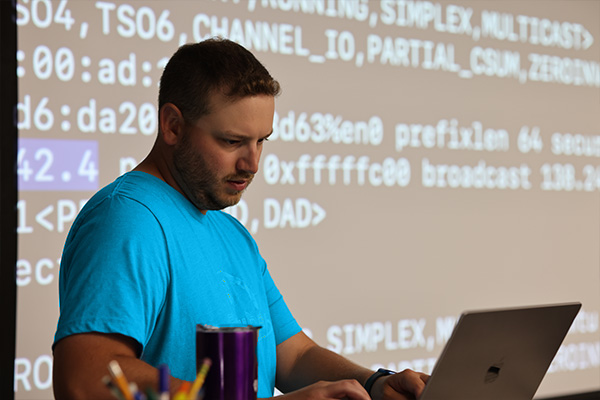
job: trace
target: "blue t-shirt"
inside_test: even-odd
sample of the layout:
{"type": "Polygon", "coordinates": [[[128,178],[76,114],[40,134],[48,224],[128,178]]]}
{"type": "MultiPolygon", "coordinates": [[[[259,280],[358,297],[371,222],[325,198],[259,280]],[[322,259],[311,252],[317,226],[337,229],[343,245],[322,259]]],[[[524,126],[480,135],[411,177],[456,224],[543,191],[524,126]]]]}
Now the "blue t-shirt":
{"type": "Polygon", "coordinates": [[[192,381],[196,375],[195,334],[196,324],[219,326],[260,326],[257,352],[259,365],[258,378],[258,397],[269,397],[273,395],[276,367],[276,346],[301,330],[291,314],[273,281],[252,237],[236,219],[220,211],[209,211],[204,215],[181,194],[160,179],[146,173],[133,171],[124,175],[94,195],[79,214],[69,233],[62,256],[59,284],[60,316],[54,343],[69,335],[87,332],[119,333],[135,339],[142,347],[141,359],[155,366],[166,363],[174,377],[192,381]]]}

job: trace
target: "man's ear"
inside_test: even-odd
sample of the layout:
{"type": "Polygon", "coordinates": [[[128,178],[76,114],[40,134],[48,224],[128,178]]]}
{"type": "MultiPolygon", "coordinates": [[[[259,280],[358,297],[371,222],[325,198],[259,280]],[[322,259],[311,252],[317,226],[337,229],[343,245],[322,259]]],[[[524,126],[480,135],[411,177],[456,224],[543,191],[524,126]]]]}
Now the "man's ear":
{"type": "Polygon", "coordinates": [[[163,137],[163,141],[168,145],[175,145],[182,135],[185,128],[185,122],[182,114],[176,105],[169,103],[165,103],[159,111],[160,115],[160,128],[163,137]]]}

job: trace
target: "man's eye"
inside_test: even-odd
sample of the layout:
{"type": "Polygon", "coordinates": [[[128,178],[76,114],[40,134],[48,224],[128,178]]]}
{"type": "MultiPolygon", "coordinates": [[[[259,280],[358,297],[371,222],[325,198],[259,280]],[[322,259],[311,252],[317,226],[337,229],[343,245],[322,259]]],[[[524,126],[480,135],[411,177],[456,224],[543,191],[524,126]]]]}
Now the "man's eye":
{"type": "Polygon", "coordinates": [[[235,145],[241,142],[239,140],[231,139],[223,139],[223,141],[227,144],[231,145],[235,145]]]}

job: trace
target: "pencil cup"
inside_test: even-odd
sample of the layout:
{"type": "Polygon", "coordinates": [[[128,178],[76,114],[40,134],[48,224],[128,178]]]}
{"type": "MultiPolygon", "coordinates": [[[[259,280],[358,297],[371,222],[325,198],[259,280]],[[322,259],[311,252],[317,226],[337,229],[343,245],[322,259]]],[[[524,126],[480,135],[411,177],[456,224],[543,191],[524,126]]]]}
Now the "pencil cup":
{"type": "Polygon", "coordinates": [[[219,328],[203,325],[197,325],[196,336],[196,364],[197,372],[199,371],[205,358],[210,358],[212,365],[206,376],[204,387],[205,393],[204,398],[212,400],[253,400],[257,398],[257,383],[258,364],[256,352],[259,327],[248,326],[244,327],[227,327],[219,328]]]}

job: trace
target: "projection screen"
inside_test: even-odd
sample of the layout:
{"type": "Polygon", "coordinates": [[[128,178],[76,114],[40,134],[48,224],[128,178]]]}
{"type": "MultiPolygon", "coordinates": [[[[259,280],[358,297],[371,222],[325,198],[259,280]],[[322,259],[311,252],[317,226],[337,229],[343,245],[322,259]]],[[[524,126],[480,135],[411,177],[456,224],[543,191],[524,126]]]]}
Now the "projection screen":
{"type": "Polygon", "coordinates": [[[580,301],[584,305],[537,393],[537,398],[600,390],[600,1],[507,1],[317,0],[111,1],[21,0],[17,1],[19,102],[17,116],[20,135],[18,155],[18,308],[15,389],[17,399],[51,399],[52,342],[58,316],[58,275],[62,247],[73,218],[93,193],[139,163],[154,143],[157,127],[157,87],[162,68],[179,45],[215,36],[228,37],[252,51],[282,85],[271,137],[264,150],[258,175],[240,203],[227,210],[241,221],[254,236],[276,282],[301,326],[317,343],[368,367],[411,368],[429,373],[462,310],[580,301]]]}

